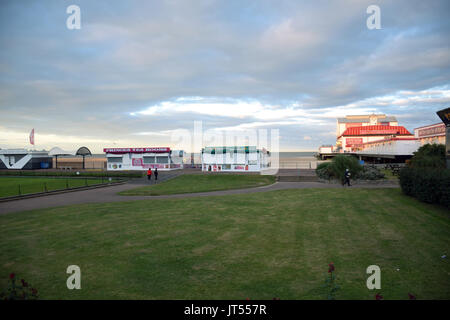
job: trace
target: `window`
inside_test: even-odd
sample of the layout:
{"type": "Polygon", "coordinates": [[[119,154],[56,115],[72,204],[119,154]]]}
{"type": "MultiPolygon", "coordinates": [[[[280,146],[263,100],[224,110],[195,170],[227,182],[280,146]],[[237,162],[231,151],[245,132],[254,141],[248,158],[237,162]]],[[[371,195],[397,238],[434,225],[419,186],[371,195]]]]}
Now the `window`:
{"type": "Polygon", "coordinates": [[[155,157],[145,157],[144,155],[143,159],[143,163],[146,164],[154,164],[155,162],[155,157]]]}
{"type": "Polygon", "coordinates": [[[108,157],[108,163],[121,163],[122,161],[122,157],[108,157]]]}
{"type": "Polygon", "coordinates": [[[156,163],[160,164],[164,164],[168,163],[168,157],[166,156],[157,156],[156,159],[156,163]]]}

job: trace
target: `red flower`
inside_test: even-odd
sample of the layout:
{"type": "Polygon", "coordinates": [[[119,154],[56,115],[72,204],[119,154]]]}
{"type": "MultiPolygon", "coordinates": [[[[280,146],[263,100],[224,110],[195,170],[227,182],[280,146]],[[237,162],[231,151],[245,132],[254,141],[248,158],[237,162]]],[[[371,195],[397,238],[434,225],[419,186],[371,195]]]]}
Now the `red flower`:
{"type": "Polygon", "coordinates": [[[14,279],[15,278],[15,274],[13,273],[12,272],[9,276],[10,279],[14,279]]]}
{"type": "Polygon", "coordinates": [[[24,287],[28,287],[28,283],[23,280],[25,279],[21,279],[22,285],[24,287]]]}
{"type": "Polygon", "coordinates": [[[37,289],[33,288],[31,290],[33,295],[36,295],[37,293],[37,289]]]}
{"type": "Polygon", "coordinates": [[[376,300],[383,300],[383,296],[381,294],[377,293],[375,297],[376,300]]]}
{"type": "Polygon", "coordinates": [[[408,293],[409,299],[412,300],[416,300],[416,296],[410,293],[408,293]]]}
{"type": "Polygon", "coordinates": [[[335,271],[335,267],[333,262],[329,264],[329,268],[328,273],[330,273],[334,271],[335,271]]]}

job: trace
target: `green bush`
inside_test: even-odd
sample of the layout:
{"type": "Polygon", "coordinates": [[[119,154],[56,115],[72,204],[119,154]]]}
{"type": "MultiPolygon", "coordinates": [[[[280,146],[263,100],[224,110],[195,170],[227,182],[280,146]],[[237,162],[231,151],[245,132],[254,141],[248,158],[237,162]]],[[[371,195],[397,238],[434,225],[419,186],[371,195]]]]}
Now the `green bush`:
{"type": "Polygon", "coordinates": [[[416,168],[442,168],[442,169],[446,167],[446,160],[445,151],[446,153],[445,145],[441,144],[426,144],[421,147],[415,152],[414,151],[413,156],[409,163],[410,166],[416,168]]]}
{"type": "Polygon", "coordinates": [[[316,169],[316,174],[319,178],[323,179],[330,180],[332,176],[332,174],[329,168],[331,164],[331,162],[326,162],[319,164],[316,169]]]}
{"type": "Polygon", "coordinates": [[[356,178],[362,170],[362,167],[359,163],[358,159],[354,156],[342,155],[338,155],[333,158],[331,162],[322,163],[317,167],[316,171],[316,175],[320,178],[329,180],[332,179],[336,179],[343,182],[345,177],[345,170],[349,169],[351,176],[356,178]]]}
{"type": "Polygon", "coordinates": [[[357,177],[360,172],[361,172],[362,168],[357,158],[353,156],[342,155],[338,155],[332,159],[332,163],[329,168],[332,173],[333,177],[343,182],[345,178],[345,172],[348,168],[351,174],[351,177],[357,177]]]}
{"type": "Polygon", "coordinates": [[[385,174],[375,167],[364,166],[362,171],[358,174],[357,179],[366,180],[378,180],[383,179],[385,178],[385,174]]]}
{"type": "Polygon", "coordinates": [[[415,197],[424,202],[431,203],[440,204],[450,208],[450,169],[428,168],[419,168],[405,168],[400,171],[399,181],[404,194],[415,197]]]}

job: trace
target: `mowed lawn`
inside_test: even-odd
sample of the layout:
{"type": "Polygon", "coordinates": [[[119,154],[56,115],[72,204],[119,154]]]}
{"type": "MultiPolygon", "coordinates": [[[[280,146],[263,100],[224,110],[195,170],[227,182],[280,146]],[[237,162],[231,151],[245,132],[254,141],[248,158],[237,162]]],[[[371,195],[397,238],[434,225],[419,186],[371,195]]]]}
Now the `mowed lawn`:
{"type": "Polygon", "coordinates": [[[85,186],[86,184],[90,185],[102,183],[102,179],[68,178],[55,178],[47,177],[43,178],[39,177],[0,177],[0,197],[15,196],[21,194],[27,194],[31,193],[44,192],[46,187],[48,192],[49,191],[64,189],[68,186],[69,188],[85,186]]]}
{"type": "Polygon", "coordinates": [[[414,293],[420,299],[450,299],[450,273],[449,258],[441,258],[443,254],[449,255],[450,235],[450,214],[445,209],[419,202],[402,194],[398,189],[356,189],[303,189],[218,197],[150,200],[118,203],[90,204],[0,215],[0,287],[5,288],[9,273],[13,272],[37,288],[41,299],[250,299],[326,299],[326,291],[322,288],[330,261],[336,265],[337,282],[341,287],[335,299],[372,299],[379,292],[387,299],[408,299],[408,293],[414,293]],[[369,291],[366,286],[368,265],[378,265],[381,269],[381,290],[369,291]],[[81,290],[67,290],[66,285],[68,265],[78,265],[81,269],[81,290]]]}
{"type": "MultiPolygon", "coordinates": [[[[119,193],[122,195],[162,195],[188,193],[192,193],[213,191],[257,187],[275,183],[275,176],[263,175],[249,175],[227,174],[184,174],[177,177],[159,184],[155,184],[126,191],[119,193]]],[[[153,179],[151,183],[155,183],[153,179]]]]}

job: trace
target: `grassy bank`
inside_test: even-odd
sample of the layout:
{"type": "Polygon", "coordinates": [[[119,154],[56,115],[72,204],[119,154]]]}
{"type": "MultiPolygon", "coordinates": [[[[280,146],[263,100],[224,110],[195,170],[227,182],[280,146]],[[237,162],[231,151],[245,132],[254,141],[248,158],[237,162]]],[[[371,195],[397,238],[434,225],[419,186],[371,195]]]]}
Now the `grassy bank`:
{"type": "Polygon", "coordinates": [[[36,176],[39,177],[43,176],[56,177],[112,177],[135,178],[139,178],[143,176],[145,172],[139,171],[114,171],[92,170],[88,171],[78,170],[69,171],[63,170],[54,170],[51,169],[47,170],[0,170],[0,176],[28,176],[32,177],[36,176]]]}
{"type": "Polygon", "coordinates": [[[275,182],[275,176],[251,175],[215,174],[206,174],[202,175],[196,174],[185,174],[162,183],[138,188],[122,192],[121,195],[160,195],[216,191],[220,190],[237,189],[255,187],[271,184],[275,182]]]}
{"type": "MultiPolygon", "coordinates": [[[[51,178],[29,177],[0,177],[0,198],[4,197],[21,195],[35,193],[48,191],[61,190],[63,189],[93,185],[102,183],[102,179],[89,178],[51,178]]],[[[103,182],[107,182],[106,178],[103,182]]]]}
{"type": "Polygon", "coordinates": [[[387,299],[408,299],[408,292],[413,293],[420,299],[450,299],[450,270],[449,261],[440,257],[450,252],[450,221],[448,211],[403,195],[400,190],[386,189],[303,189],[218,197],[135,201],[119,203],[89,204],[10,214],[0,216],[0,289],[5,287],[9,273],[14,272],[37,288],[42,299],[241,299],[326,299],[326,293],[322,287],[330,261],[336,265],[337,283],[342,287],[336,294],[336,299],[374,299],[375,292],[379,292],[387,299]],[[374,264],[381,268],[381,290],[371,291],[366,288],[366,267],[374,264]],[[74,264],[81,268],[81,290],[68,290],[66,268],[74,264]]]}

